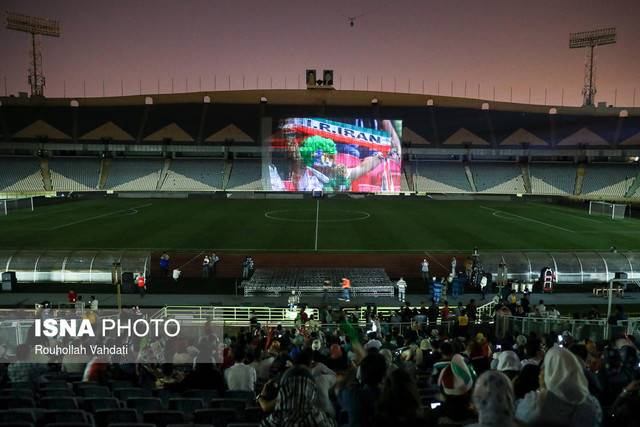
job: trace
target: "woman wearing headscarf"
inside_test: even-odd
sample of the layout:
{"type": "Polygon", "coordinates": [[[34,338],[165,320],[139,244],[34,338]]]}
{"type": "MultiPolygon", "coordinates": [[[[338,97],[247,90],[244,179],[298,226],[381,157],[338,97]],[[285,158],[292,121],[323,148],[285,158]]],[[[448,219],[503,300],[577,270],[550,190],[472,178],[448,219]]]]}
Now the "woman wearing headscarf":
{"type": "Polygon", "coordinates": [[[557,347],[552,347],[545,356],[540,377],[540,386],[537,391],[528,393],[519,403],[516,410],[516,418],[528,424],[547,425],[563,425],[571,427],[599,427],[602,423],[602,410],[596,398],[589,393],[587,380],[580,364],[575,355],[563,348],[557,347]]]}
{"type": "Polygon", "coordinates": [[[472,427],[514,427],[518,425],[514,417],[514,392],[509,378],[501,372],[495,371],[488,371],[479,376],[474,389],[472,399],[474,406],[478,413],[478,423],[472,425],[472,427]]]}
{"type": "Polygon", "coordinates": [[[376,410],[376,415],[374,421],[374,426],[379,427],[386,427],[392,425],[396,427],[411,427],[425,424],[426,420],[423,416],[423,410],[417,386],[413,376],[402,369],[396,369],[385,378],[381,394],[378,400],[376,410]]]}
{"type": "Polygon", "coordinates": [[[316,384],[312,375],[307,368],[300,367],[292,367],[285,372],[281,378],[274,412],[262,421],[260,427],[316,427],[314,426],[330,427],[337,426],[336,421],[316,406],[317,389],[316,384]]]}

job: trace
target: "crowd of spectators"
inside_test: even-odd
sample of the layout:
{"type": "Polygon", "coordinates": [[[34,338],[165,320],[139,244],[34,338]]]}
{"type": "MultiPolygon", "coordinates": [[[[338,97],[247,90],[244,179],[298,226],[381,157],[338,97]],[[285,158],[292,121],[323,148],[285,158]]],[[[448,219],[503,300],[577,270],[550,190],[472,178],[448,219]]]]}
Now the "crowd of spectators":
{"type": "MultiPolygon", "coordinates": [[[[148,348],[141,342],[129,344],[140,354],[136,363],[121,363],[116,359],[99,358],[81,364],[68,359],[22,362],[5,359],[0,368],[0,385],[24,381],[46,381],[47,375],[60,371],[81,375],[84,382],[106,383],[125,378],[141,387],[179,391],[194,389],[255,393],[256,402],[263,411],[262,426],[453,426],[466,425],[489,426],[572,426],[579,427],[613,425],[617,427],[637,425],[639,418],[633,408],[640,402],[638,353],[634,337],[621,336],[602,342],[574,338],[568,333],[556,332],[546,335],[516,333],[497,338],[491,325],[472,322],[448,331],[429,327],[429,307],[411,308],[407,305],[392,319],[380,319],[373,307],[368,310],[366,328],[359,328],[345,316],[335,318],[332,326],[323,326],[311,316],[294,327],[265,327],[254,321],[250,328],[239,328],[219,338],[207,324],[197,339],[176,338],[148,348]]],[[[453,313],[475,318],[475,308],[467,306],[449,310],[453,313]]],[[[24,347],[18,347],[18,356],[27,358],[24,347]]],[[[508,303],[498,310],[512,310],[508,303]]]]}

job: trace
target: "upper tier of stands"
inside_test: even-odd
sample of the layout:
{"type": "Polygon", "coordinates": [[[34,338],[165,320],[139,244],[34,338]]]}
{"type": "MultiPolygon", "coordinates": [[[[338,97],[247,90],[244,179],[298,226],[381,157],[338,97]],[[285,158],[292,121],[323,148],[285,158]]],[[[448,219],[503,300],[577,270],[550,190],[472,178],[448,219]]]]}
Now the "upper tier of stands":
{"type": "Polygon", "coordinates": [[[221,190],[223,187],[224,169],[224,160],[200,160],[196,159],[192,160],[177,159],[172,161],[170,168],[163,180],[161,190],[166,191],[200,191],[221,190]]]}
{"type": "Polygon", "coordinates": [[[125,191],[154,191],[156,190],[162,167],[162,160],[142,160],[120,159],[111,161],[105,185],[106,189],[125,191]]]}
{"type": "Polygon", "coordinates": [[[572,164],[542,163],[530,163],[529,168],[531,187],[531,192],[534,194],[559,195],[572,195],[574,192],[576,176],[576,166],[572,164]]]}
{"type": "MultiPolygon", "coordinates": [[[[262,163],[260,159],[125,159],[101,160],[94,158],[52,158],[47,161],[31,157],[1,157],[0,162],[0,192],[16,193],[52,191],[81,191],[104,190],[127,191],[262,191],[262,163]]],[[[637,163],[595,163],[578,166],[572,163],[531,162],[527,165],[513,162],[464,162],[435,161],[407,161],[403,170],[402,190],[445,194],[458,193],[525,194],[567,196],[575,195],[591,199],[640,199],[640,168],[637,163]]]]}
{"type": "Polygon", "coordinates": [[[98,188],[101,161],[97,159],[82,159],[54,158],[49,161],[49,167],[51,178],[53,188],[59,191],[81,191],[94,190],[98,188]]]}
{"type": "Polygon", "coordinates": [[[605,197],[613,197],[620,198],[625,196],[639,174],[639,169],[636,165],[618,164],[592,164],[587,168],[582,189],[582,194],[586,196],[605,197]]]}
{"type": "Polygon", "coordinates": [[[521,194],[526,193],[522,171],[522,165],[515,163],[479,163],[470,165],[477,192],[503,194],[521,194]]]}
{"type": "Polygon", "coordinates": [[[414,178],[415,190],[421,192],[452,193],[464,193],[473,191],[465,174],[464,164],[458,162],[420,161],[415,163],[415,173],[414,178]]]}

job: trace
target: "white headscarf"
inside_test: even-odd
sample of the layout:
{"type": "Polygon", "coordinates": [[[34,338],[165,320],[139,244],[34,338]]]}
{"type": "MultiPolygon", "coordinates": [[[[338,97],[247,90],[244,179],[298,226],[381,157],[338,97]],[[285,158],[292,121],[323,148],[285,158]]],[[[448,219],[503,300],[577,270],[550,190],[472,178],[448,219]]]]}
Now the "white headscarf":
{"type": "Polygon", "coordinates": [[[473,403],[478,412],[479,418],[479,422],[473,426],[484,426],[508,427],[515,426],[514,415],[514,392],[511,382],[507,376],[500,372],[494,370],[484,372],[477,380],[473,393],[473,403]]]}
{"type": "Polygon", "coordinates": [[[589,395],[588,384],[582,366],[574,354],[564,348],[553,346],[546,354],[544,360],[544,380],[546,389],[565,402],[575,405],[582,404],[589,395]]]}

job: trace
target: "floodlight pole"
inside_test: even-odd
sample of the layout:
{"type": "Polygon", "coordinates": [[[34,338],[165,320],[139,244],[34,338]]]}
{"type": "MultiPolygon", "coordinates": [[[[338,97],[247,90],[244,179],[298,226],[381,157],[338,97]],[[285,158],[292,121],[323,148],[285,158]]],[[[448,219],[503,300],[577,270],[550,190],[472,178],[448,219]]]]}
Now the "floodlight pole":
{"type": "Polygon", "coordinates": [[[10,12],[6,12],[6,26],[8,29],[27,33],[31,35],[31,56],[30,60],[31,64],[28,75],[28,82],[30,86],[32,96],[44,96],[45,78],[42,71],[42,56],[35,36],[40,35],[54,37],[60,37],[60,31],[59,22],[49,19],[30,16],[10,12]]]}
{"type": "Polygon", "coordinates": [[[612,27],[570,34],[569,45],[569,49],[586,48],[584,84],[582,92],[583,96],[583,106],[593,106],[595,102],[596,87],[595,82],[595,48],[599,46],[616,43],[616,28],[612,27]]]}

